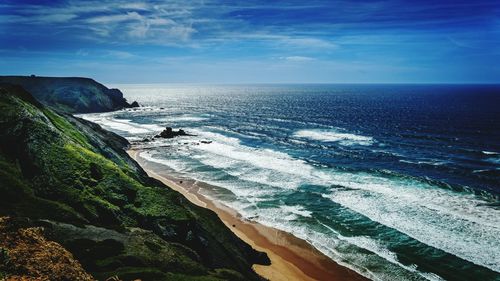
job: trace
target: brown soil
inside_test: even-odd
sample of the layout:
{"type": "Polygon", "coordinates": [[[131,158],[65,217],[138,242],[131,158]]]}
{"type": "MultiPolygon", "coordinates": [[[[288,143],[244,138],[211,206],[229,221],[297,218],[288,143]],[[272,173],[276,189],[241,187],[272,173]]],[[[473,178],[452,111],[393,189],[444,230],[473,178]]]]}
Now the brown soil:
{"type": "Polygon", "coordinates": [[[82,280],[94,280],[92,276],[86,272],[84,270],[78,261],[74,259],[73,255],[56,242],[48,241],[44,236],[42,227],[24,227],[13,219],[8,217],[0,217],[0,280],[82,280]]]}

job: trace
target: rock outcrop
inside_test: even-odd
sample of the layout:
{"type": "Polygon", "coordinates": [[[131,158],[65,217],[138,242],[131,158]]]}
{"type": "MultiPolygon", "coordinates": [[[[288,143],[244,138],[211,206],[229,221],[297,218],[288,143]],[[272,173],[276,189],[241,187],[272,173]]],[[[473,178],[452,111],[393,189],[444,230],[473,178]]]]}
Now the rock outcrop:
{"type": "Polygon", "coordinates": [[[79,113],[102,112],[112,111],[126,108],[130,108],[140,106],[136,101],[130,104],[125,99],[121,91],[117,89],[109,89],[103,85],[89,78],[71,77],[49,77],[27,76],[0,76],[0,83],[7,83],[21,86],[29,92],[39,101],[45,105],[60,111],[71,113],[79,113]]]}
{"type": "Polygon", "coordinates": [[[79,261],[77,261],[71,253],[58,243],[46,239],[43,227],[34,226],[30,220],[24,219],[16,219],[8,217],[0,217],[0,280],[73,280],[90,281],[95,279],[83,269],[79,261]]]}
{"type": "Polygon", "coordinates": [[[186,133],[184,130],[180,129],[178,131],[174,131],[171,127],[166,127],[166,129],[164,130],[159,134],[154,137],[157,138],[173,138],[179,136],[193,136],[193,135],[186,133]]]}

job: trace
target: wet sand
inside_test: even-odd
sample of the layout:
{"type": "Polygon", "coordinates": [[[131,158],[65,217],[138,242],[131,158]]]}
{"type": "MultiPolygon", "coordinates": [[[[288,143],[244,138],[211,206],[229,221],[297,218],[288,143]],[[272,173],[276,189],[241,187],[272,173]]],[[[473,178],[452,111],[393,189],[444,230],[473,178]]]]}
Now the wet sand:
{"type": "Polygon", "coordinates": [[[243,219],[237,212],[199,193],[200,186],[190,179],[181,181],[170,176],[157,165],[139,157],[141,150],[128,150],[129,155],[141,165],[148,175],[161,181],[168,186],[184,195],[188,200],[197,205],[210,209],[215,212],[228,228],[232,231],[241,239],[257,250],[267,253],[271,261],[269,266],[253,265],[254,270],[263,277],[272,281],[291,280],[327,280],[331,281],[342,280],[370,280],[355,272],[338,264],[320,252],[305,241],[286,232],[243,219]]]}

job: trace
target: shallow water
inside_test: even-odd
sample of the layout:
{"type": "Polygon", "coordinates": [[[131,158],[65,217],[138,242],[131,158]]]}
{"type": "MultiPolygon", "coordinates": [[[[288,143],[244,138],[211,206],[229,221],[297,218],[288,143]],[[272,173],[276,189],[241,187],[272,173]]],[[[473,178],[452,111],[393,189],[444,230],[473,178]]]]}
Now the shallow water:
{"type": "Polygon", "coordinates": [[[456,85],[240,85],[236,86],[192,85],[119,85],[128,100],[136,100],[144,106],[139,109],[100,114],[89,114],[84,117],[135,141],[158,134],[165,126],[181,128],[197,136],[155,141],[145,145],[151,148],[142,156],[182,175],[220,187],[214,196],[246,217],[289,232],[306,240],[333,259],[373,279],[390,280],[500,280],[500,210],[499,206],[500,180],[500,86],[456,85]],[[206,145],[202,140],[213,141],[206,145]]]}

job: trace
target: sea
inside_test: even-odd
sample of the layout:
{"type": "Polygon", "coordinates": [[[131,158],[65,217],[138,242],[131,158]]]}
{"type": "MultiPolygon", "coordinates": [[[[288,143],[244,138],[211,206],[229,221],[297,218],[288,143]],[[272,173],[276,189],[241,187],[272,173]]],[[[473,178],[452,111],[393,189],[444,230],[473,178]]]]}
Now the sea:
{"type": "Polygon", "coordinates": [[[244,218],[288,232],[306,241],[335,261],[373,280],[500,280],[500,85],[308,84],[201,85],[195,84],[149,84],[145,85],[110,85],[121,89],[128,101],[138,100],[142,107],[107,113],[82,115],[87,119],[126,138],[133,144],[146,148],[140,156],[162,166],[174,176],[191,179],[216,187],[205,195],[238,211],[244,218]],[[192,135],[169,139],[152,138],[167,126],[183,130],[192,135]]]}

